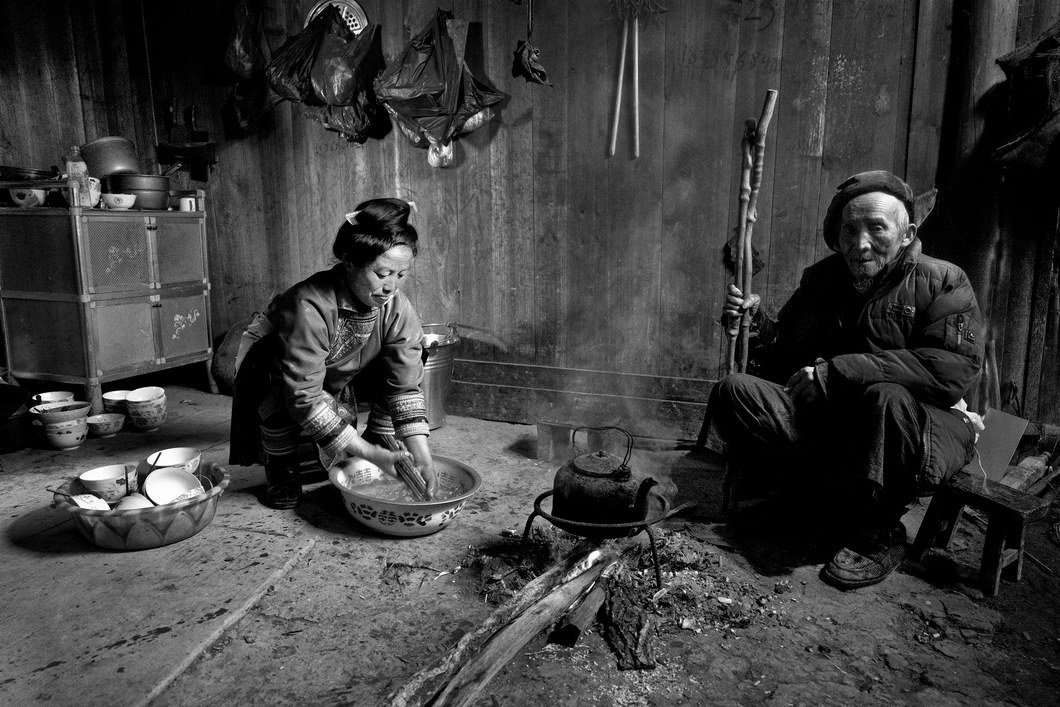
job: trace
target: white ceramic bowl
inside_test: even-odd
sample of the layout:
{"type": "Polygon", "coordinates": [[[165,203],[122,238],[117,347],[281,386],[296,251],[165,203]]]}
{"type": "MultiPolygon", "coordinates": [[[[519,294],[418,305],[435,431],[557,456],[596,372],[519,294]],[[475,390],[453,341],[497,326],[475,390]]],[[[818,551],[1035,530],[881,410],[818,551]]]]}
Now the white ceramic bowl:
{"type": "Polygon", "coordinates": [[[164,388],[157,386],[146,386],[128,392],[125,397],[126,403],[141,403],[150,402],[165,397],[165,392],[164,388]]]}
{"type": "Polygon", "coordinates": [[[438,488],[447,497],[435,501],[405,502],[381,499],[368,493],[380,482],[393,479],[376,466],[364,460],[356,460],[351,464],[333,466],[329,473],[330,481],[340,490],[346,508],[355,519],[366,526],[383,534],[406,537],[427,535],[441,530],[448,525],[481,486],[481,479],[477,472],[465,464],[445,457],[433,456],[434,466],[439,479],[438,488]]]}
{"type": "MultiPolygon", "coordinates": [[[[139,550],[159,547],[183,540],[199,532],[212,521],[221,495],[230,482],[229,474],[224,467],[203,463],[199,476],[211,487],[205,494],[177,503],[133,509],[93,510],[80,508],[70,499],[60,494],[53,495],[53,505],[66,509],[71,515],[79,532],[90,542],[101,547],[117,550],[139,550]]],[[[72,494],[82,493],[83,489],[78,479],[71,479],[59,487],[59,491],[72,494]]]]}
{"type": "Polygon", "coordinates": [[[152,502],[158,505],[164,505],[192,498],[206,492],[200,480],[195,474],[176,467],[154,469],[148,474],[143,483],[144,493],[152,502]]]}
{"type": "Polygon", "coordinates": [[[91,404],[83,401],[57,401],[59,402],[43,403],[34,406],[29,410],[44,424],[49,424],[84,418],[88,416],[91,404]]]}
{"type": "Polygon", "coordinates": [[[33,207],[43,205],[46,197],[47,191],[42,189],[29,189],[17,188],[17,189],[8,189],[10,197],[14,203],[20,207],[33,207]]]}
{"type": "Polygon", "coordinates": [[[124,414],[126,411],[126,397],[132,391],[126,390],[115,390],[103,394],[102,397],[104,411],[108,413],[120,413],[124,414]]]}
{"type": "Polygon", "coordinates": [[[167,418],[166,399],[164,389],[152,386],[131,391],[126,397],[126,412],[132,421],[134,427],[143,431],[151,431],[157,429],[167,418]]]}
{"type": "Polygon", "coordinates": [[[115,507],[115,510],[128,510],[154,507],[154,504],[145,496],[139,493],[132,493],[119,500],[115,507]]]}
{"type": "Polygon", "coordinates": [[[50,391],[33,395],[31,399],[35,405],[52,402],[74,401],[74,393],[69,391],[50,391]]]}
{"type": "Polygon", "coordinates": [[[98,415],[88,416],[87,420],[89,433],[94,436],[104,438],[114,437],[124,424],[126,415],[119,413],[105,413],[98,415]]]}
{"type": "Polygon", "coordinates": [[[119,210],[127,210],[133,206],[137,197],[133,194],[103,194],[102,198],[108,209],[119,210]]]}
{"type": "Polygon", "coordinates": [[[128,494],[137,490],[136,464],[130,463],[128,464],[116,464],[98,467],[82,473],[78,478],[83,487],[89,492],[98,496],[110,504],[115,504],[128,494]]]}
{"type": "Polygon", "coordinates": [[[160,450],[147,456],[148,464],[154,469],[169,467],[178,468],[194,473],[199,467],[202,455],[201,449],[187,447],[178,447],[160,450]]]}
{"type": "Polygon", "coordinates": [[[53,423],[44,423],[44,429],[45,435],[49,443],[56,448],[64,450],[73,450],[78,448],[87,436],[87,420],[85,416],[77,419],[53,423]]]}

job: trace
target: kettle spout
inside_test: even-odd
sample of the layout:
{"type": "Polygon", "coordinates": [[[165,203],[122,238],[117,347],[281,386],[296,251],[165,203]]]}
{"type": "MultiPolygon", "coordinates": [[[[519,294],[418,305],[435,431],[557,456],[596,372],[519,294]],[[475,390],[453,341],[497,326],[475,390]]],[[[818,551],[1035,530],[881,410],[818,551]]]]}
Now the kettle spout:
{"type": "Polygon", "coordinates": [[[649,510],[649,496],[652,489],[660,484],[654,478],[648,477],[642,481],[638,489],[636,499],[634,505],[634,515],[637,520],[643,520],[647,518],[649,510]]]}

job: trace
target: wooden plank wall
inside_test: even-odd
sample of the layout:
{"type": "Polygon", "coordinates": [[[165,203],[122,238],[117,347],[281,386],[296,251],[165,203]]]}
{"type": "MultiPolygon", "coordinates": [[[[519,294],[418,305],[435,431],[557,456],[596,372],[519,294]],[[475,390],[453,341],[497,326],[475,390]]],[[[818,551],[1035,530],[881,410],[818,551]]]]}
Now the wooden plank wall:
{"type": "MultiPolygon", "coordinates": [[[[450,410],[526,422],[563,413],[564,406],[627,423],[643,435],[693,437],[711,384],[724,369],[725,339],[717,317],[729,274],[722,260],[724,244],[735,233],[739,167],[738,143],[745,119],[757,117],[767,88],[781,94],[770,134],[754,244],[765,266],[754,280],[768,310],[776,311],[796,285],[802,268],[825,254],[819,224],[835,184],[857,170],[889,167],[925,189],[933,180],[938,159],[952,0],[671,0],[664,15],[640,29],[640,158],[633,159],[631,75],[627,69],[617,153],[607,157],[622,27],[604,0],[535,0],[534,40],[555,87],[531,85],[510,75],[511,53],[526,31],[526,5],[502,0],[360,0],[369,17],[382,25],[384,53],[390,61],[441,5],[470,22],[468,60],[509,96],[489,125],[458,141],[453,167],[436,170],[397,133],[355,147],[303,116],[301,107],[283,102],[270,113],[258,134],[236,140],[224,137],[220,110],[231,88],[219,65],[234,1],[183,3],[179,11],[159,3],[113,0],[90,3],[22,3],[0,0],[0,163],[33,166],[54,163],[66,144],[110,133],[135,138],[148,172],[164,106],[197,107],[201,125],[218,143],[218,162],[207,184],[182,182],[207,188],[214,326],[217,334],[264,306],[272,294],[330,263],[330,243],[342,216],[364,197],[395,195],[415,202],[423,247],[407,289],[425,322],[458,322],[489,330],[509,343],[505,351],[469,338],[461,343],[450,410]]],[[[262,0],[266,40],[273,50],[300,28],[309,2],[262,0]]],[[[1047,2],[1022,0],[1021,19],[1028,28],[1049,11],[1047,2]]]]}

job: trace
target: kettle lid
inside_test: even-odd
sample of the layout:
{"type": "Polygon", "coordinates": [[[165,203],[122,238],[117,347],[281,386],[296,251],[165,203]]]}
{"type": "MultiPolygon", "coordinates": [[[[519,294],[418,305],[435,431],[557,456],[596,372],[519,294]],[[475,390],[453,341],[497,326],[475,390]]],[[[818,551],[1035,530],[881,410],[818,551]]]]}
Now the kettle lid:
{"type": "Polygon", "coordinates": [[[631,473],[628,467],[619,457],[604,450],[601,450],[576,457],[571,463],[575,471],[586,475],[603,477],[622,476],[627,476],[631,473]]]}

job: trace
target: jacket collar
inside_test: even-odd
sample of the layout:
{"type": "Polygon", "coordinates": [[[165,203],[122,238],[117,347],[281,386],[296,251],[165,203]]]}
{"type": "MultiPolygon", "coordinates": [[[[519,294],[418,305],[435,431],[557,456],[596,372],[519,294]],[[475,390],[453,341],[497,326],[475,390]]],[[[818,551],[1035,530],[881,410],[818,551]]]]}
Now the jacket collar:
{"type": "MultiPolygon", "coordinates": [[[[835,253],[808,269],[806,275],[812,272],[819,273],[809,278],[803,277],[802,287],[834,293],[838,287],[841,290],[852,289],[851,277],[843,256],[839,253],[835,253]]],[[[898,253],[895,258],[874,279],[873,285],[863,296],[870,296],[896,281],[904,278],[909,271],[914,268],[920,258],[922,250],[922,241],[915,235],[913,240],[898,253]]]]}
{"type": "Polygon", "coordinates": [[[332,267],[330,271],[333,281],[337,309],[341,311],[362,315],[370,314],[379,307],[366,306],[355,298],[350,287],[348,272],[345,263],[339,262],[332,267]]]}

